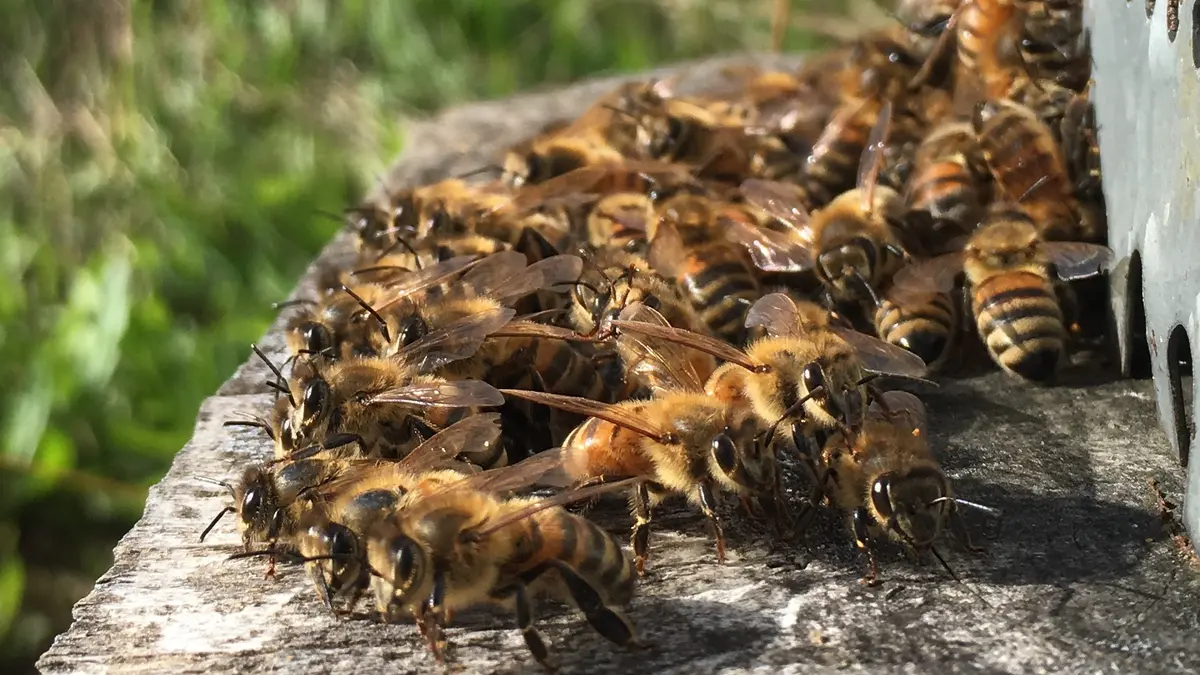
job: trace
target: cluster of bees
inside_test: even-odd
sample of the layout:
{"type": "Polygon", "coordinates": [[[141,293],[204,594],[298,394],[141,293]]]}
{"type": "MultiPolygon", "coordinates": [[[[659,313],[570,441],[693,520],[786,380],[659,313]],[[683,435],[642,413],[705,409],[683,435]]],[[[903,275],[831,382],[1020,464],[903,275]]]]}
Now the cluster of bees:
{"type": "Polygon", "coordinates": [[[604,96],[576,120],[550,127],[507,153],[499,179],[454,179],[405,190],[346,211],[361,256],[356,267],[329,272],[319,297],[293,303],[287,325],[288,364],[271,367],[279,395],[270,414],[227,423],[261,427],[274,441],[275,457],[225,484],[234,501],[220,514],[236,513],[247,555],[303,562],[324,604],[341,615],[367,594],[384,621],[413,620],[439,660],[445,648],[444,627],[454,612],[478,605],[510,606],[533,657],[547,665],[550,653],[534,625],[534,598],[549,594],[572,602],[601,635],[622,646],[642,645],[623,612],[649,559],[652,509],[667,497],[683,497],[712,523],[718,562],[724,559],[723,519],[741,516],[793,535],[823,506],[842,511],[868,564],[865,582],[878,581],[877,544],[888,540],[924,554],[944,529],[971,548],[951,485],[927,444],[924,407],[914,394],[879,386],[886,378],[926,379],[963,345],[969,319],[994,363],[1018,379],[1051,382],[1079,333],[1071,281],[1102,273],[1108,263],[1094,119],[1087,97],[1090,59],[1077,0],[910,0],[897,8],[898,24],[810,60],[796,72],[742,72],[727,91],[687,97],[666,81],[629,83],[604,96]],[[633,518],[631,546],[566,506],[618,491],[628,495],[633,518]]]}

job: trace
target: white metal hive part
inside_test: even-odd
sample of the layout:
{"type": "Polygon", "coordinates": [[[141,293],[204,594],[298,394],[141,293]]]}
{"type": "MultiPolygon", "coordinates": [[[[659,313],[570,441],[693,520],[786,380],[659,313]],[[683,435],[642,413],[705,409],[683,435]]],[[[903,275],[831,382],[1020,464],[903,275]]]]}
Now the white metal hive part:
{"type": "Polygon", "coordinates": [[[1196,64],[1196,7],[1180,8],[1177,0],[1088,0],[1086,17],[1091,33],[1094,67],[1093,97],[1098,128],[1105,197],[1108,209],[1109,239],[1117,261],[1111,276],[1112,300],[1123,371],[1130,373],[1140,339],[1140,314],[1144,305],[1145,330],[1160,420],[1188,473],[1183,517],[1193,541],[1200,540],[1200,461],[1187,462],[1197,426],[1191,401],[1196,380],[1181,378],[1180,359],[1200,363],[1200,323],[1200,225],[1197,221],[1197,180],[1200,176],[1200,79],[1196,64]],[[1179,10],[1177,31],[1169,31],[1168,15],[1179,10]]]}

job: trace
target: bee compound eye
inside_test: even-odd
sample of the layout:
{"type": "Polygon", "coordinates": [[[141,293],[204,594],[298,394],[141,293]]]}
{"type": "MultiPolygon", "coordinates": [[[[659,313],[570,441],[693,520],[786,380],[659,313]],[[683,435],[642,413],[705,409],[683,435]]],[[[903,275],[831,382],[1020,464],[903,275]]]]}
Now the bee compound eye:
{"type": "Polygon", "coordinates": [[[725,433],[721,433],[714,437],[711,444],[712,453],[719,466],[724,472],[729,473],[733,472],[737,465],[737,460],[736,447],[729,435],[725,433]]]}
{"type": "Polygon", "coordinates": [[[322,324],[311,322],[306,322],[302,328],[302,334],[306,350],[313,353],[321,353],[332,346],[332,338],[327,327],[322,324]]]}
{"type": "Polygon", "coordinates": [[[243,497],[241,507],[243,519],[246,520],[258,514],[262,506],[262,495],[260,490],[256,488],[247,489],[243,497]]]}
{"type": "Polygon", "coordinates": [[[809,363],[804,368],[802,372],[803,381],[807,392],[811,393],[817,389],[825,385],[825,379],[822,367],[817,363],[809,363]]]}
{"type": "Polygon", "coordinates": [[[890,493],[890,479],[887,477],[882,477],[875,480],[872,484],[870,497],[875,511],[884,519],[891,518],[893,511],[890,493]]]}
{"type": "Polygon", "coordinates": [[[305,388],[301,405],[302,405],[303,420],[311,420],[315,418],[324,407],[328,391],[328,384],[322,380],[318,380],[309,383],[305,388]]]}
{"type": "Polygon", "coordinates": [[[413,315],[403,321],[398,331],[397,338],[401,347],[407,347],[423,337],[428,333],[428,329],[424,321],[419,316],[413,315]]]}
{"type": "Polygon", "coordinates": [[[347,558],[353,555],[355,550],[354,542],[352,535],[344,528],[339,526],[334,528],[330,541],[330,549],[331,555],[340,558],[347,558]]]}

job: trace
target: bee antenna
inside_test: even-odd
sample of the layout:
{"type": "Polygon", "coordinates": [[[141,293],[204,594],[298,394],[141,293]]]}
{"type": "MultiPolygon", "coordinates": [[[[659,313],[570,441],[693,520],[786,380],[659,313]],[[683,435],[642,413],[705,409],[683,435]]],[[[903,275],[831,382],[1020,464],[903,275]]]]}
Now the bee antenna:
{"type": "Polygon", "coordinates": [[[222,518],[227,513],[232,513],[236,510],[231,506],[226,506],[220,511],[203,531],[198,539],[201,543],[222,518]]]}
{"type": "Polygon", "coordinates": [[[295,306],[304,305],[316,306],[318,303],[314,300],[303,298],[294,299],[272,303],[272,309],[279,310],[295,306]]]}
{"type": "Polygon", "coordinates": [[[342,289],[359,303],[379,324],[381,333],[385,341],[390,343],[391,339],[387,324],[383,317],[368,303],[346,285],[342,285],[342,289]]]}
{"type": "Polygon", "coordinates": [[[210,484],[226,488],[230,492],[231,496],[235,494],[235,488],[228,482],[210,478],[201,476],[192,476],[193,479],[210,484]]]}
{"type": "Polygon", "coordinates": [[[962,499],[950,497],[939,497],[927,503],[931,506],[940,503],[947,502],[951,502],[956,505],[965,506],[979,510],[998,518],[1002,516],[1002,510],[992,507],[962,499]]]}
{"type": "MultiPolygon", "coordinates": [[[[267,366],[270,370],[278,379],[280,383],[285,382],[286,380],[279,368],[274,364],[270,360],[255,344],[251,345],[253,351],[267,366]]],[[[291,404],[295,407],[296,403],[289,389],[279,384],[279,390],[287,395],[291,404]]]]}
{"type": "Polygon", "coordinates": [[[862,275],[858,270],[853,270],[852,275],[861,285],[871,299],[873,303],[877,308],[882,305],[882,302],[875,290],[871,285],[862,275]]]}
{"type": "Polygon", "coordinates": [[[503,167],[493,164],[488,164],[483,166],[476,168],[455,176],[454,179],[463,179],[490,172],[495,173],[503,173],[503,167]]]}
{"type": "MultiPolygon", "coordinates": [[[[403,248],[413,255],[415,264],[418,270],[422,269],[419,253],[404,237],[398,237],[376,257],[376,261],[380,260],[384,257],[392,252],[398,246],[403,248]]],[[[391,234],[410,229],[406,227],[393,227],[385,230],[380,234],[391,234]]]]}
{"type": "Polygon", "coordinates": [[[824,386],[818,386],[785,410],[778,420],[772,424],[764,438],[764,445],[769,446],[778,427],[781,423],[803,409],[803,404],[812,398],[816,393],[824,390],[824,386]]]}
{"type": "Polygon", "coordinates": [[[225,560],[233,560],[242,559],[265,556],[274,556],[279,554],[279,552],[273,548],[269,547],[268,548],[259,550],[239,552],[229,555],[225,560]]]}
{"type": "Polygon", "coordinates": [[[290,388],[280,382],[269,380],[263,383],[269,388],[277,392],[288,395],[290,402],[294,408],[296,405],[290,394],[290,388]]]}
{"type": "Polygon", "coordinates": [[[960,584],[979,599],[986,606],[990,607],[992,606],[980,592],[964,582],[961,579],[948,564],[936,548],[931,545],[929,549],[940,564],[953,579],[960,584]]]}
{"type": "Polygon", "coordinates": [[[247,415],[248,419],[233,419],[224,421],[221,426],[228,427],[234,427],[238,426],[262,428],[265,431],[272,441],[276,440],[272,426],[262,417],[251,415],[247,415]]]}

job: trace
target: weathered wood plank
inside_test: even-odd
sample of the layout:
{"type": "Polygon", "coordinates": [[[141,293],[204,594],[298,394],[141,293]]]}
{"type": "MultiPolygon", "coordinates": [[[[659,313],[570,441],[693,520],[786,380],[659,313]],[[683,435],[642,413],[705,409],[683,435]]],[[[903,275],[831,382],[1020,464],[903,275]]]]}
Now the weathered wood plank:
{"type": "MultiPolygon", "coordinates": [[[[947,384],[924,395],[931,413],[931,436],[961,494],[1005,510],[1001,525],[971,518],[985,533],[990,555],[975,559],[947,544],[945,553],[961,577],[987,598],[987,606],[935,565],[915,566],[894,555],[884,557],[885,586],[869,590],[856,583],[861,567],[842,528],[832,517],[819,521],[801,544],[771,546],[768,536],[731,523],[729,563],[716,565],[706,525],[688,511],[665,509],[655,520],[652,567],[629,614],[656,648],[638,653],[612,649],[574,613],[552,605],[540,609],[540,624],[566,672],[608,673],[953,671],[982,672],[1184,671],[1200,662],[1200,583],[1163,535],[1146,482],[1154,476],[1177,494],[1181,474],[1156,423],[1148,383],[1112,382],[1042,390],[991,375],[947,384]]],[[[411,626],[384,626],[363,618],[337,622],[322,609],[301,570],[282,567],[280,579],[264,580],[262,561],[226,561],[239,544],[231,523],[223,523],[203,545],[196,538],[227,497],[191,476],[234,478],[248,463],[268,456],[268,444],[252,431],[232,431],[219,425],[236,411],[264,412],[270,402],[261,365],[250,361],[200,409],[194,438],[180,452],[166,478],[150,491],[144,516],[116,548],[114,565],[74,610],[75,623],[38,662],[42,672],[440,672],[411,626]]],[[[415,129],[407,152],[387,182],[401,186],[467,170],[492,160],[490,154],[552,118],[576,114],[611,81],[450,111],[415,129]]],[[[457,672],[536,672],[510,616],[481,613],[463,616],[449,632],[457,672]]],[[[599,521],[623,529],[630,523],[619,506],[596,511],[599,521]]],[[[346,241],[333,242],[308,276],[345,254],[346,241]]],[[[262,344],[271,354],[282,351],[277,324],[262,344]]],[[[711,80],[720,63],[695,68],[694,77],[711,80]]]]}

